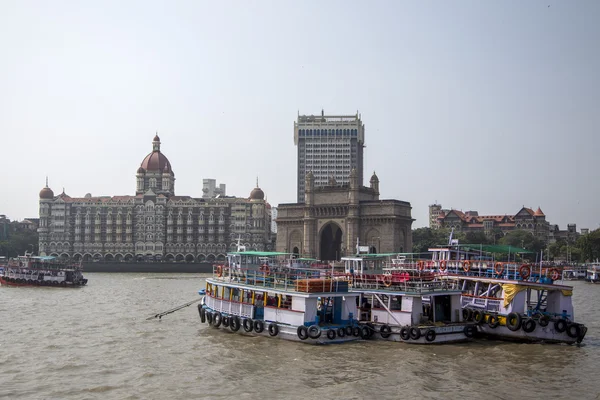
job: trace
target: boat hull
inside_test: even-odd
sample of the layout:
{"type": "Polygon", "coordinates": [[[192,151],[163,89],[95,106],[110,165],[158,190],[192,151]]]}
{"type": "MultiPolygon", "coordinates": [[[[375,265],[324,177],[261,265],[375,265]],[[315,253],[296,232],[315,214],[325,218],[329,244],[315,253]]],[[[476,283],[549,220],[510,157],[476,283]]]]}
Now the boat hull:
{"type": "MultiPolygon", "coordinates": [[[[431,345],[464,342],[471,340],[476,330],[473,324],[455,324],[457,325],[437,326],[432,325],[428,326],[405,327],[395,325],[389,326],[391,331],[388,334],[380,328],[384,325],[374,325],[374,334],[371,339],[378,340],[401,342],[410,344],[431,345]],[[403,339],[402,328],[407,328],[409,333],[411,329],[416,328],[419,332],[418,336],[413,334],[412,337],[408,333],[408,339],[403,339]],[[429,334],[430,330],[436,334],[429,334]],[[470,327],[468,333],[466,327],[470,327]]],[[[403,336],[406,338],[406,332],[403,336]]]]}
{"type": "MultiPolygon", "coordinates": [[[[486,324],[478,325],[478,335],[494,339],[522,342],[539,343],[557,343],[574,344],[578,342],[578,338],[570,337],[567,332],[557,332],[552,323],[545,327],[543,327],[538,324],[533,332],[528,333],[521,329],[514,331],[510,330],[506,325],[500,325],[495,328],[492,328],[486,324]]],[[[581,341],[585,335],[585,331],[581,338],[581,341]]],[[[584,328],[587,332],[587,328],[584,328]]]]}
{"type": "Polygon", "coordinates": [[[80,284],[75,284],[71,282],[64,282],[64,284],[59,284],[61,283],[54,284],[48,281],[31,280],[23,282],[7,281],[4,277],[0,277],[0,285],[7,286],[23,287],[27,287],[64,288],[78,288],[87,285],[87,279],[80,284]]]}

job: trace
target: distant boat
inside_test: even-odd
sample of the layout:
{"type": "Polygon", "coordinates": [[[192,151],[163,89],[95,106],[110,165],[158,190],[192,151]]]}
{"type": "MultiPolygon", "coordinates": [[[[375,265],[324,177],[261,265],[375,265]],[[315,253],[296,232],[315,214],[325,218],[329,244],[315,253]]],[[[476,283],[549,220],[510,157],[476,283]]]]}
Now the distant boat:
{"type": "Polygon", "coordinates": [[[25,253],[25,255],[10,259],[0,274],[0,284],[8,286],[61,287],[80,287],[86,285],[88,280],[83,277],[81,263],[70,264],[52,256],[34,256],[30,253],[25,253]]]}

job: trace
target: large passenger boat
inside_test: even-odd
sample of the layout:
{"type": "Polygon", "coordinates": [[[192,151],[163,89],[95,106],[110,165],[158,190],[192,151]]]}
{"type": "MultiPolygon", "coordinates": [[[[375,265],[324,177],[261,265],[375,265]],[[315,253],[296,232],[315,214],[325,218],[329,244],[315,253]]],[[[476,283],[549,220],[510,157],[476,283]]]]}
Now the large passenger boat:
{"type": "Polygon", "coordinates": [[[348,284],[344,277],[338,277],[330,270],[322,268],[307,268],[301,263],[296,263],[285,253],[246,251],[228,253],[226,264],[214,266],[213,277],[206,279],[206,289],[203,302],[199,306],[200,321],[213,327],[252,336],[263,336],[316,344],[340,343],[369,337],[371,332],[368,328],[359,326],[357,319],[359,293],[348,292],[348,284]]]}
{"type": "Polygon", "coordinates": [[[80,287],[86,285],[88,280],[83,277],[81,263],[70,264],[54,257],[48,256],[34,256],[30,253],[26,253],[25,255],[10,259],[5,267],[3,272],[0,276],[0,284],[10,286],[36,286],[59,287],[80,287]]]}
{"type": "Polygon", "coordinates": [[[471,340],[476,332],[475,324],[464,321],[461,311],[461,293],[456,282],[441,280],[434,280],[431,272],[424,272],[419,263],[408,260],[403,255],[386,262],[389,255],[361,254],[350,257],[342,257],[345,271],[351,286],[351,293],[360,293],[360,323],[370,329],[375,339],[395,341],[416,344],[438,344],[471,340]]]}
{"type": "MultiPolygon", "coordinates": [[[[500,246],[480,245],[479,248],[467,245],[461,246],[457,244],[431,249],[432,259],[427,262],[430,268],[437,271],[440,279],[452,282],[458,285],[462,292],[461,302],[463,318],[475,322],[479,332],[487,336],[503,339],[525,341],[555,343],[580,343],[588,330],[584,325],[576,321],[572,301],[573,287],[557,282],[562,279],[562,273],[558,268],[544,267],[543,263],[530,264],[514,261],[497,262],[489,255],[508,251],[500,246]]],[[[510,248],[508,252],[523,252],[527,250],[510,248]]]]}

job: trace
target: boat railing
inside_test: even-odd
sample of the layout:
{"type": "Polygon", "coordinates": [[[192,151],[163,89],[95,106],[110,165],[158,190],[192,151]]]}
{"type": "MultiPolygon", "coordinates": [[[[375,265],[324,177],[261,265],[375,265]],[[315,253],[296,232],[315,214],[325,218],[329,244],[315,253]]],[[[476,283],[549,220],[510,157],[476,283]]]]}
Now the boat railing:
{"type": "Polygon", "coordinates": [[[459,282],[448,280],[424,280],[414,276],[403,276],[399,279],[394,279],[394,276],[389,274],[378,274],[374,275],[364,274],[356,274],[348,278],[353,289],[358,289],[381,290],[420,293],[440,291],[454,291],[459,290],[459,282]]]}
{"type": "Polygon", "coordinates": [[[476,296],[472,296],[463,294],[461,297],[461,306],[481,309],[488,312],[499,312],[500,310],[503,299],[484,297],[476,296]]]}

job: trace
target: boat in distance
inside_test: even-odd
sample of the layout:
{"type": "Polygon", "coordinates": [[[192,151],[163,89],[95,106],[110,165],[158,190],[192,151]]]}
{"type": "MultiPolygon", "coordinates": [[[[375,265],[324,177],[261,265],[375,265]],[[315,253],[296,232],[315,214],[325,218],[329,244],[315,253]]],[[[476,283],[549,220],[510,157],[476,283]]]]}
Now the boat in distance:
{"type": "Polygon", "coordinates": [[[16,257],[9,260],[0,276],[0,284],[7,286],[57,287],[81,287],[86,285],[88,281],[83,275],[82,268],[80,263],[71,264],[51,256],[34,256],[30,253],[25,253],[25,255],[16,257]]]}

